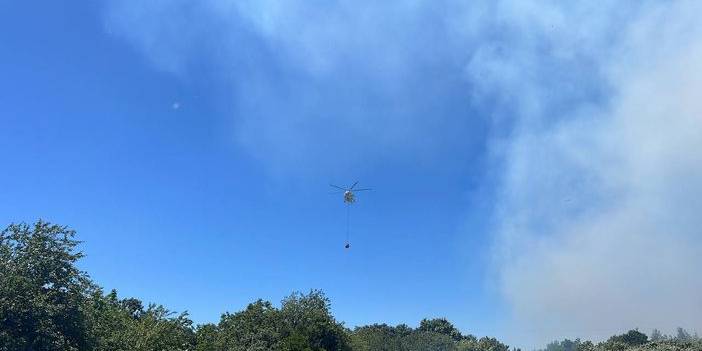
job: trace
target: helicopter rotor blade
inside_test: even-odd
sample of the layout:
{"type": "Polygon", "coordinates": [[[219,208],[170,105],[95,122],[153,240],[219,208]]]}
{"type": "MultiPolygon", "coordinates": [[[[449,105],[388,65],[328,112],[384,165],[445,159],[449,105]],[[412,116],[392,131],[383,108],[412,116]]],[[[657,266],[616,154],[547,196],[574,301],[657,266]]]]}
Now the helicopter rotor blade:
{"type": "Polygon", "coordinates": [[[364,188],[360,189],[357,189],[353,190],[354,192],[361,191],[368,191],[373,189],[370,188],[364,188]]]}
{"type": "Polygon", "coordinates": [[[341,190],[346,191],[347,189],[341,187],[336,185],[330,184],[330,186],[341,190]]]}
{"type": "Polygon", "coordinates": [[[356,185],[357,185],[359,181],[356,181],[349,189],[349,190],[353,190],[356,185]]]}

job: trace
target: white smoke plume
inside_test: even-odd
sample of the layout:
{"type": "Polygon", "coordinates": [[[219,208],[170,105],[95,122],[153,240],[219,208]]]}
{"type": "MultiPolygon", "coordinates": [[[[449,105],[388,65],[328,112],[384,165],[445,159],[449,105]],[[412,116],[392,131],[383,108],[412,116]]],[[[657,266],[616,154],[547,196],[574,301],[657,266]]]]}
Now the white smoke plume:
{"type": "MultiPolygon", "coordinates": [[[[501,289],[514,312],[513,337],[533,346],[563,337],[600,339],[637,327],[646,333],[655,328],[670,331],[677,326],[695,329],[702,327],[702,231],[702,151],[702,26],[694,14],[702,10],[697,2],[667,2],[647,6],[629,22],[620,22],[613,47],[594,55],[609,90],[609,97],[597,106],[574,105],[550,122],[542,122],[548,116],[527,114],[504,148],[505,171],[497,218],[499,232],[497,260],[501,289]]],[[[544,103],[537,96],[530,106],[539,106],[544,103]]]]}

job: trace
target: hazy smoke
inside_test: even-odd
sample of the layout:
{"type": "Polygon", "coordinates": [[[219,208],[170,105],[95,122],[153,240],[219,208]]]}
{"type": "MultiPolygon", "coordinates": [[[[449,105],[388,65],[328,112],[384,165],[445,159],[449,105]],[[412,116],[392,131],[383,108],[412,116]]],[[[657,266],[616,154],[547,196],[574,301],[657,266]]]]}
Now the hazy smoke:
{"type": "MultiPolygon", "coordinates": [[[[677,326],[696,328],[702,327],[702,273],[702,216],[702,118],[702,27],[693,15],[702,9],[696,2],[678,2],[646,7],[630,22],[620,22],[613,45],[591,57],[599,62],[610,97],[596,106],[575,104],[551,121],[539,111],[525,115],[514,136],[508,140],[504,152],[506,168],[498,215],[499,237],[497,250],[501,289],[514,309],[513,337],[534,346],[554,338],[577,337],[601,339],[614,333],[637,327],[648,333],[652,328],[672,329],[677,326]]],[[[521,102],[526,105],[541,106],[547,104],[538,97],[521,102]]]]}
{"type": "Polygon", "coordinates": [[[479,143],[467,130],[482,123],[479,117],[471,114],[468,102],[470,84],[461,73],[470,53],[466,30],[457,31],[445,16],[459,6],[446,2],[447,8],[432,1],[337,1],[333,2],[277,1],[176,0],[139,2],[114,0],[107,2],[107,25],[114,35],[125,38],[146,55],[159,69],[185,76],[194,74],[192,62],[204,62],[216,72],[212,78],[227,86],[235,116],[232,131],[237,143],[274,172],[296,173],[316,169],[354,168],[393,158],[431,162],[433,155],[442,150],[464,147],[466,140],[479,143]]]}

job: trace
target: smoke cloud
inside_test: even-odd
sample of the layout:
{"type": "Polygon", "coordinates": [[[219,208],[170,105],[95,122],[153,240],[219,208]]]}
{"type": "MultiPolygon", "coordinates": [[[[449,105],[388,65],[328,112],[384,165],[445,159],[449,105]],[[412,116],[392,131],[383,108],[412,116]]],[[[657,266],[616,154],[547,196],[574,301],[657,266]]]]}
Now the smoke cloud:
{"type": "MultiPolygon", "coordinates": [[[[702,267],[702,219],[697,215],[702,208],[702,102],[697,97],[702,88],[702,27],[692,14],[702,9],[696,2],[677,2],[645,7],[631,22],[620,23],[619,38],[605,50],[592,52],[610,96],[596,105],[580,103],[572,105],[553,120],[539,112],[525,115],[516,132],[504,145],[504,180],[497,213],[498,241],[496,251],[501,290],[514,312],[513,336],[534,346],[563,336],[599,339],[637,327],[646,332],[654,328],[670,331],[677,326],[695,329],[702,326],[702,278],[698,267],[702,267]]],[[[521,104],[543,107],[548,104],[538,96],[521,104]]]]}

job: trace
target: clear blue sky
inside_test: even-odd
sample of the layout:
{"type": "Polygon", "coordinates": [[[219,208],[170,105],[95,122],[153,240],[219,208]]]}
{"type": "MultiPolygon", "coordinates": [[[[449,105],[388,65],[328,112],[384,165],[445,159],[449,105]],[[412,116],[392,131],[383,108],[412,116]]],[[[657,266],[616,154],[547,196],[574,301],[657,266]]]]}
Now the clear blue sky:
{"type": "Polygon", "coordinates": [[[702,3],[695,1],[657,1],[423,0],[287,1],[265,0],[104,0],[59,2],[1,1],[0,15],[0,223],[43,219],[75,228],[87,256],[80,264],[101,286],[176,310],[188,310],[197,323],[216,322],[223,311],[238,311],[259,297],[277,302],[295,290],[323,289],[332,300],[335,315],[350,326],[377,322],[417,324],[424,317],[448,317],[464,332],[498,336],[512,345],[534,347],[560,337],[601,339],[630,328],[673,330],[677,325],[693,329],[700,326],[702,243],[699,235],[702,189],[700,100],[702,63],[702,3]],[[361,194],[351,213],[351,250],[344,250],[345,211],[341,196],[330,194],[329,183],[344,185],[356,181],[375,190],[361,194]]]}
{"type": "MultiPolygon", "coordinates": [[[[43,219],[76,228],[86,256],[81,265],[103,287],[179,310],[188,310],[196,322],[216,322],[223,311],[237,311],[258,297],[276,302],[294,290],[323,289],[332,300],[335,315],[349,325],[379,322],[416,324],[423,317],[445,316],[466,331],[492,334],[499,317],[498,299],[486,281],[489,241],[485,230],[491,208],[483,145],[488,125],[467,102],[466,83],[432,67],[413,76],[395,100],[374,93],[369,78],[321,82],[325,106],[311,108],[314,113],[327,113],[332,120],[340,100],[351,99],[378,113],[436,114],[437,123],[452,121],[455,132],[428,123],[426,132],[397,134],[401,140],[384,143],[360,132],[350,136],[338,122],[287,141],[294,149],[297,138],[314,152],[269,157],[240,142],[242,132],[257,138],[253,131],[238,132],[239,120],[257,118],[250,107],[243,108],[230,98],[232,87],[221,75],[248,76],[247,67],[224,73],[201,57],[194,57],[186,74],[173,74],[154,66],[138,49],[110,31],[105,4],[98,2],[3,2],[0,6],[0,105],[1,185],[0,219],[5,223],[43,219]],[[344,251],[345,213],[341,195],[331,195],[328,183],[347,184],[357,180],[375,191],[362,193],[352,210],[351,251],[344,251]],[[422,100],[407,111],[396,105],[406,98],[422,100]],[[446,94],[439,103],[422,95],[446,94]]],[[[312,78],[288,73],[282,57],[270,55],[253,62],[268,80],[285,80],[295,100],[295,85],[310,86],[312,78]]],[[[266,118],[284,120],[288,105],[274,97],[259,100],[266,118]]],[[[407,128],[399,117],[396,122],[370,125],[373,136],[407,128]]],[[[243,39],[244,51],[263,45],[243,39]]]]}

